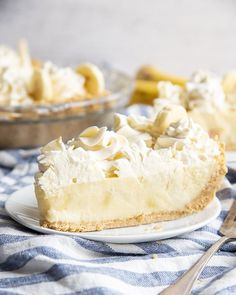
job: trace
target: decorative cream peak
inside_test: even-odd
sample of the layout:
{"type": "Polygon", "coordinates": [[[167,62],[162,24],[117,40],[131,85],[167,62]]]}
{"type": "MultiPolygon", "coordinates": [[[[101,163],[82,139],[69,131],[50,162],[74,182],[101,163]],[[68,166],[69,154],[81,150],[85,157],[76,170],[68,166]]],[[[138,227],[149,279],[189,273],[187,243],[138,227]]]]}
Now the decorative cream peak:
{"type": "Polygon", "coordinates": [[[78,138],[69,143],[76,148],[82,148],[86,151],[92,151],[91,156],[96,159],[101,160],[105,160],[116,156],[117,153],[129,143],[125,137],[118,134],[113,131],[108,131],[106,127],[99,128],[95,126],[93,126],[86,129],[80,134],[78,138]]]}

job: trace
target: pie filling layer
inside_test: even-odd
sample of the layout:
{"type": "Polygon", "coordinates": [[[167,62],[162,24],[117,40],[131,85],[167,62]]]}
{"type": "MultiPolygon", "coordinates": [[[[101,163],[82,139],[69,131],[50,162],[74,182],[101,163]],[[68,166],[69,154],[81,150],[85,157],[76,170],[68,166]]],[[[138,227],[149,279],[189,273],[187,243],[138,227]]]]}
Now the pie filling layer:
{"type": "Polygon", "coordinates": [[[95,182],[88,184],[72,184],[61,190],[60,197],[55,197],[45,198],[44,192],[36,187],[41,216],[41,225],[61,230],[79,231],[94,230],[119,226],[127,226],[152,222],[160,220],[169,220],[184,216],[198,211],[204,208],[212,199],[225,171],[223,167],[221,169],[217,162],[210,167],[199,170],[199,167],[195,167],[186,173],[183,168],[175,170],[171,177],[165,177],[160,173],[148,178],[112,178],[99,182],[95,182]],[[214,174],[216,168],[218,172],[214,174]]]}

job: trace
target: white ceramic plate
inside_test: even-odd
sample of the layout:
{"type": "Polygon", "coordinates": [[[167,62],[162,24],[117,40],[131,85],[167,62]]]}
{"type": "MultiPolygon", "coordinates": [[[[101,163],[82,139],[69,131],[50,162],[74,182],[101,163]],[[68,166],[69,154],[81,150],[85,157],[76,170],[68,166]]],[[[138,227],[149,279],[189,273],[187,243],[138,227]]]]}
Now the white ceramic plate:
{"type": "Polygon", "coordinates": [[[116,243],[135,243],[159,240],[177,236],[200,228],[212,221],[219,215],[221,208],[219,200],[216,198],[202,211],[196,214],[191,215],[177,220],[171,221],[160,222],[147,225],[136,226],[132,227],[120,228],[106,230],[94,232],[78,233],[63,232],[44,228],[39,225],[39,214],[37,206],[37,202],[34,193],[33,186],[28,186],[11,195],[8,199],[5,206],[6,210],[11,217],[19,223],[38,232],[49,234],[56,234],[71,235],[98,241],[116,243]]]}

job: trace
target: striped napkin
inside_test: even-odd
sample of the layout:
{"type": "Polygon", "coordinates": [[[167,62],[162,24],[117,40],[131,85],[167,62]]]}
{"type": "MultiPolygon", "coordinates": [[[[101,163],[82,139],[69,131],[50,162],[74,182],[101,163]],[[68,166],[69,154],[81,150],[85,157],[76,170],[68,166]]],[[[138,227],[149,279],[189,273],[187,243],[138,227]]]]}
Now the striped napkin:
{"type": "MultiPolygon", "coordinates": [[[[236,189],[232,183],[236,183],[236,174],[232,168],[227,177],[232,182],[226,181],[226,186],[217,194],[222,204],[222,210],[218,218],[206,226],[196,231],[167,240],[135,244],[113,244],[90,241],[74,236],[50,235],[43,235],[28,229],[18,224],[9,217],[4,208],[4,204],[10,194],[23,187],[32,183],[34,174],[37,170],[36,159],[39,150],[14,150],[10,151],[0,151],[0,294],[84,294],[88,295],[101,294],[110,294],[114,295],[127,294],[157,294],[173,282],[196,262],[196,261],[212,244],[220,238],[218,230],[222,222],[226,216],[234,198],[236,198],[236,189]]],[[[196,283],[192,294],[220,295],[231,294],[236,294],[236,242],[231,242],[224,245],[218,253],[212,258],[196,283]]],[[[132,109],[132,112],[138,112],[138,109],[132,109]]]]}

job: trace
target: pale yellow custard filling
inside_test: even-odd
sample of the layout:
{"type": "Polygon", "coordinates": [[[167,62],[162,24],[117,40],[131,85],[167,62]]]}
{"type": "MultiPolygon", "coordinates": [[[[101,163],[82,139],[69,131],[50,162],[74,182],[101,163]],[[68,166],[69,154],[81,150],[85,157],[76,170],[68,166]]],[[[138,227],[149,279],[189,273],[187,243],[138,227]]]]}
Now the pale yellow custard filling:
{"type": "Polygon", "coordinates": [[[201,193],[202,187],[209,181],[215,170],[215,166],[213,163],[209,168],[208,163],[203,167],[196,166],[186,170],[182,167],[169,167],[173,171],[171,176],[165,168],[158,173],[149,177],[141,178],[109,178],[103,181],[83,184],[72,184],[62,189],[63,197],[56,197],[45,198],[45,195],[41,191],[40,207],[42,214],[42,218],[52,222],[66,222],[73,223],[88,222],[106,220],[129,218],[131,216],[150,214],[156,211],[172,211],[184,208],[190,202],[201,193]]]}

